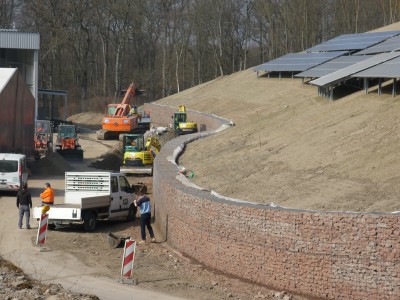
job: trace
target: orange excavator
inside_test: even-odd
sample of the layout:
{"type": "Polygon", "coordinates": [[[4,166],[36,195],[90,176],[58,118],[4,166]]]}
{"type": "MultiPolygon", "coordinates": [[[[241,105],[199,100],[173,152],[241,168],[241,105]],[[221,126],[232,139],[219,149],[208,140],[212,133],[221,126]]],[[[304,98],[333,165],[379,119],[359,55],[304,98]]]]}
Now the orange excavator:
{"type": "Polygon", "coordinates": [[[133,110],[130,105],[131,99],[142,93],[139,91],[133,83],[128,87],[128,88],[122,101],[120,104],[111,104],[107,105],[106,116],[102,120],[102,129],[97,131],[97,139],[99,140],[118,139],[120,134],[141,132],[144,129],[141,123],[142,116],[137,110],[135,106],[133,110]]]}

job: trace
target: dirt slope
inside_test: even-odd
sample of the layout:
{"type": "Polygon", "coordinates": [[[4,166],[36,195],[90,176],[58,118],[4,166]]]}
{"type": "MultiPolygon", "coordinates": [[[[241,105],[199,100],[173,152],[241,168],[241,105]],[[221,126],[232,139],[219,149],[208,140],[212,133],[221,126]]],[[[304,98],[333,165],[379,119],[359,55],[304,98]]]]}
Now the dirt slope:
{"type": "Polygon", "coordinates": [[[400,174],[399,144],[400,112],[400,97],[391,97],[391,86],[387,87],[382,95],[378,96],[375,88],[367,95],[360,91],[332,102],[317,96],[317,88],[302,84],[301,79],[259,77],[251,70],[246,70],[160,100],[158,103],[176,106],[183,103],[190,109],[213,113],[233,120],[236,126],[224,132],[189,145],[180,163],[197,174],[193,180],[196,184],[214,190],[223,195],[266,204],[273,203],[287,207],[322,210],[361,211],[389,211],[400,210],[399,193],[400,174]]]}

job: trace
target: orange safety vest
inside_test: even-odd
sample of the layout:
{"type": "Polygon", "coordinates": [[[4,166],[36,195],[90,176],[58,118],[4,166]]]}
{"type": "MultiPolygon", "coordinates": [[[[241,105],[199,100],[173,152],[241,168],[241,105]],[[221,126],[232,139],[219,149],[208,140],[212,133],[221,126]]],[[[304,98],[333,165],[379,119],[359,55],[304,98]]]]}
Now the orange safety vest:
{"type": "Polygon", "coordinates": [[[43,193],[40,194],[41,199],[42,197],[42,202],[53,204],[54,202],[54,190],[50,187],[48,188],[46,188],[43,193]]]}

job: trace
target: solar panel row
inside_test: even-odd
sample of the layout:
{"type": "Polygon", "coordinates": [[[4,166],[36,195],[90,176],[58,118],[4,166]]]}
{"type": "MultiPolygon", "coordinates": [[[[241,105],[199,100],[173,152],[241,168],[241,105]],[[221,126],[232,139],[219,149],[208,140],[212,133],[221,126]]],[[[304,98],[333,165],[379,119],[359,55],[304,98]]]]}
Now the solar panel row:
{"type": "MultiPolygon", "coordinates": [[[[364,60],[342,69],[336,71],[320,78],[310,81],[310,84],[323,87],[325,86],[332,85],[345,80],[349,78],[353,75],[357,73],[372,67],[380,64],[384,62],[400,56],[400,52],[394,52],[392,53],[384,53],[376,55],[371,56],[367,59],[364,60]]],[[[373,77],[378,77],[377,75],[373,77]]]]}
{"type": "Polygon", "coordinates": [[[295,75],[295,77],[308,77],[315,78],[324,76],[336,71],[344,68],[361,61],[369,58],[369,56],[341,56],[315,67],[295,75]]]}
{"type": "Polygon", "coordinates": [[[400,36],[395,36],[383,42],[365,49],[358,52],[353,55],[359,55],[374,54],[388,52],[394,51],[398,51],[400,48],[400,36]]]}
{"type": "MultiPolygon", "coordinates": [[[[400,57],[399,57],[392,59],[370,68],[354,74],[353,73],[352,77],[371,78],[396,78],[400,77],[400,57]]],[[[400,51],[398,54],[400,55],[400,51]]]]}
{"type": "Polygon", "coordinates": [[[329,60],[347,53],[346,51],[341,51],[337,52],[311,53],[292,53],[258,66],[254,68],[256,71],[277,72],[299,72],[304,71],[329,60]]]}
{"type": "Polygon", "coordinates": [[[329,51],[352,50],[361,50],[381,42],[389,38],[400,34],[400,31],[388,31],[386,32],[360,33],[361,34],[349,34],[341,35],[337,37],[310,48],[306,50],[307,52],[318,51],[329,51]]]}
{"type": "Polygon", "coordinates": [[[308,49],[304,52],[298,53],[291,53],[256,67],[255,71],[278,72],[301,72],[295,77],[303,77],[320,78],[309,83],[322,87],[336,84],[349,78],[354,77],[395,78],[400,76],[400,57],[400,31],[387,31],[385,32],[374,32],[354,34],[346,34],[339,36],[308,49]],[[350,55],[345,55],[354,50],[362,50],[350,55]]]}

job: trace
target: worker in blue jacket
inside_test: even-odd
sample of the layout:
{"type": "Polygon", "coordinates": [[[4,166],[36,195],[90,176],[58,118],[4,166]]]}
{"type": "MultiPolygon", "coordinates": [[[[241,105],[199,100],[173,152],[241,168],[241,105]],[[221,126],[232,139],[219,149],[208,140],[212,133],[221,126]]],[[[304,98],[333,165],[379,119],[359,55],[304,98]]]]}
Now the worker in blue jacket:
{"type": "Polygon", "coordinates": [[[149,232],[151,240],[151,243],[156,242],[151,224],[151,211],[150,198],[142,193],[143,192],[139,192],[136,194],[137,198],[134,202],[135,206],[136,206],[140,208],[141,230],[141,236],[142,240],[137,243],[141,244],[146,242],[146,234],[145,229],[146,225],[149,232]]]}

